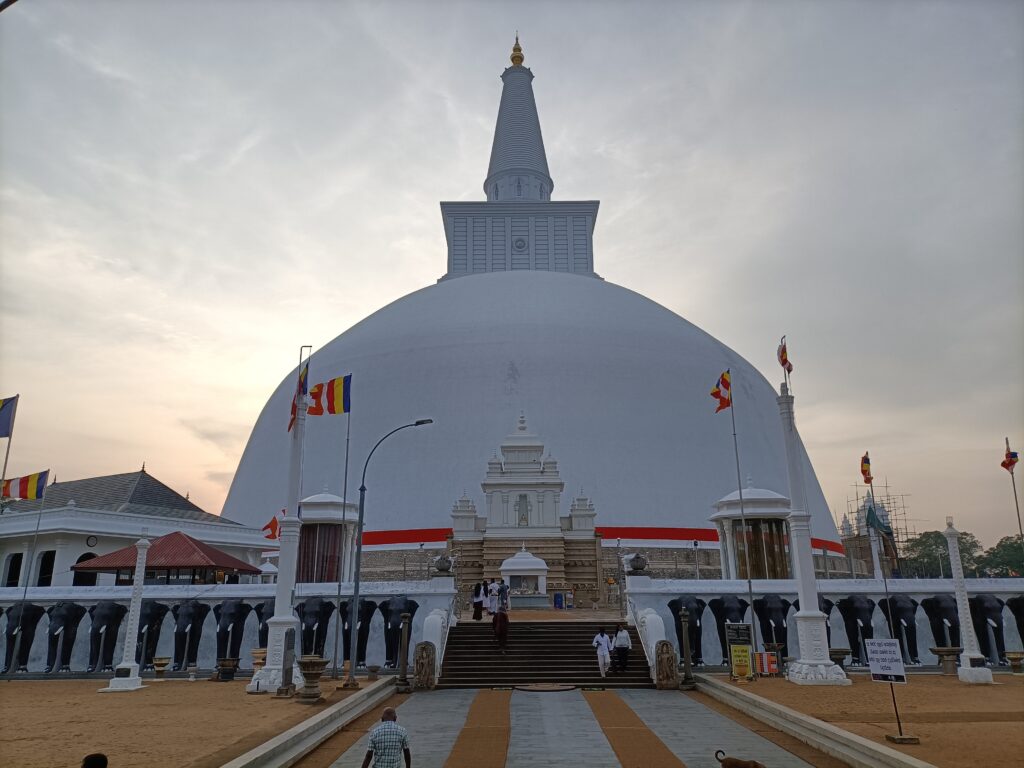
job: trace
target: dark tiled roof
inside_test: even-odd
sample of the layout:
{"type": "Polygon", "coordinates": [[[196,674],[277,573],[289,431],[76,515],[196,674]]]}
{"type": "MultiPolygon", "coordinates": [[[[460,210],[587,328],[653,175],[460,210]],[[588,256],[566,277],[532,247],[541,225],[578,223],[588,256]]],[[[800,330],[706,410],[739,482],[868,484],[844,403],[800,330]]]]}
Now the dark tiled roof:
{"type": "MultiPolygon", "coordinates": [[[[157,570],[183,568],[214,569],[254,574],[260,572],[258,568],[178,531],[153,540],[147,553],[146,570],[157,570]]],[[[137,556],[137,550],[134,544],[72,566],[74,571],[107,572],[122,570],[134,570],[137,556]]]]}
{"type": "MultiPolygon", "coordinates": [[[[198,521],[237,524],[230,520],[206,512],[190,501],[146,472],[142,471],[55,483],[47,486],[45,496],[45,509],[65,507],[72,500],[77,507],[198,521]]],[[[40,510],[43,500],[24,500],[10,503],[9,510],[15,512],[40,510]]]]}

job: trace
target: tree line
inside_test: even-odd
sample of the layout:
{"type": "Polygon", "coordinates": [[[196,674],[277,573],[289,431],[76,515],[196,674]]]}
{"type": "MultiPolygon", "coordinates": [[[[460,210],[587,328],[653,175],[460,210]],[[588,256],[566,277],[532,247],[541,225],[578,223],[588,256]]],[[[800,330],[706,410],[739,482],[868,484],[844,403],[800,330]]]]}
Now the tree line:
{"type": "MultiPolygon", "coordinates": [[[[961,532],[959,536],[960,553],[965,575],[969,577],[1024,577],[1024,552],[1020,535],[1002,537],[993,547],[985,549],[977,537],[968,532],[961,532]]],[[[941,531],[926,531],[906,543],[901,554],[900,570],[904,578],[948,578],[952,575],[946,538],[941,531]]]]}

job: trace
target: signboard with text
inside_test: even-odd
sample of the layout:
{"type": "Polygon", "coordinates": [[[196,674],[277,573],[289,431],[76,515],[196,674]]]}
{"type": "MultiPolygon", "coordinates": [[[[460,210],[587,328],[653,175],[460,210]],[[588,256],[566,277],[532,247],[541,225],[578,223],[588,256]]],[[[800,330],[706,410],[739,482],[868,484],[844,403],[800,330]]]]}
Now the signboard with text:
{"type": "Polygon", "coordinates": [[[735,624],[725,623],[726,641],[729,651],[731,674],[735,678],[749,678],[753,675],[752,662],[752,626],[748,624],[735,624]]]}
{"type": "Polygon", "coordinates": [[[907,680],[902,654],[899,641],[895,639],[865,639],[864,642],[867,654],[872,681],[906,684],[907,680]]]}

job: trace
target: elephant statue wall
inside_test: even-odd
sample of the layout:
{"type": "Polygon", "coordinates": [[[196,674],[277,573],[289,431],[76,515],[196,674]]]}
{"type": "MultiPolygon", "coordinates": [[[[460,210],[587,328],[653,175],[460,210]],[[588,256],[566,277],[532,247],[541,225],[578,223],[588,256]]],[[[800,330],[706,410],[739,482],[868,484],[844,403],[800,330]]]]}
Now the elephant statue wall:
{"type": "Polygon", "coordinates": [[[781,654],[784,659],[788,655],[788,639],[787,622],[788,612],[792,604],[790,601],[776,594],[768,594],[754,600],[754,612],[758,619],[762,642],[782,643],[781,654]]]}
{"type": "Polygon", "coordinates": [[[920,604],[924,610],[930,624],[936,646],[941,647],[959,647],[961,643],[959,618],[955,596],[948,594],[941,594],[923,599],[920,604]]]}
{"type": "MultiPolygon", "coordinates": [[[[366,665],[366,654],[371,622],[378,607],[376,602],[360,598],[357,628],[357,667],[366,665]]],[[[350,601],[342,601],[340,609],[340,617],[342,624],[343,648],[344,660],[351,660],[351,639],[350,635],[349,610],[350,601]]]]}
{"type": "Polygon", "coordinates": [[[203,624],[210,611],[210,606],[197,600],[190,600],[174,606],[171,611],[175,621],[174,642],[173,671],[177,671],[184,667],[196,665],[199,645],[202,634],[203,624]]]}
{"type": "Polygon", "coordinates": [[[878,604],[888,625],[891,637],[899,640],[903,649],[903,653],[909,664],[920,665],[918,653],[916,615],[918,602],[906,595],[899,594],[882,599],[878,604]]]}
{"type": "Polygon", "coordinates": [[[122,621],[128,610],[126,606],[112,601],[101,601],[88,609],[92,624],[90,628],[90,650],[88,672],[103,671],[113,671],[113,658],[119,629],[122,621]]]}
{"type": "Polygon", "coordinates": [[[49,625],[47,631],[48,646],[45,673],[51,673],[57,661],[58,644],[60,646],[60,657],[59,672],[70,672],[70,660],[80,622],[87,612],[84,607],[72,602],[61,601],[45,610],[49,617],[49,625]]]}
{"type": "Polygon", "coordinates": [[[295,609],[300,619],[301,651],[303,655],[315,655],[323,657],[326,637],[330,619],[335,610],[335,603],[320,597],[312,597],[297,604],[295,609]]]}
{"type": "Polygon", "coordinates": [[[268,644],[269,628],[266,622],[274,616],[276,602],[275,599],[269,599],[257,604],[254,608],[257,617],[258,625],[258,648],[267,648],[268,644]]]}
{"type": "Polygon", "coordinates": [[[245,621],[252,610],[252,606],[238,599],[230,599],[224,601],[213,608],[216,625],[216,655],[217,659],[228,658],[239,658],[240,648],[243,637],[245,621]]]}
{"type": "MultiPolygon", "coordinates": [[[[819,593],[817,598],[818,610],[825,615],[826,623],[826,630],[827,644],[831,649],[831,612],[835,606],[834,602],[819,593]]],[[[798,613],[800,609],[800,603],[798,598],[793,603],[794,608],[798,613]]]]}
{"type": "Polygon", "coordinates": [[[686,609],[689,615],[687,632],[691,658],[691,663],[695,666],[703,666],[702,647],[702,619],[707,603],[703,600],[690,595],[681,595],[667,603],[672,614],[679,651],[680,658],[682,658],[683,646],[682,624],[679,613],[682,608],[686,609]]]}
{"type": "Polygon", "coordinates": [[[401,637],[401,613],[410,613],[410,624],[419,604],[405,596],[395,596],[381,602],[378,607],[384,619],[385,654],[386,658],[385,667],[394,668],[398,666],[401,637]]]}
{"type": "Polygon", "coordinates": [[[990,594],[981,594],[969,598],[971,617],[982,655],[989,661],[995,660],[998,664],[1007,665],[1004,635],[1003,614],[1004,601],[990,594]],[[995,643],[995,655],[993,658],[992,645],[989,639],[989,627],[991,627],[995,643]]]}
{"type": "Polygon", "coordinates": [[[14,663],[18,672],[26,672],[30,651],[34,641],[38,623],[45,612],[43,608],[31,603],[18,603],[7,610],[7,622],[5,631],[6,643],[5,663],[3,673],[7,673],[14,663]],[[18,645],[16,659],[14,659],[15,645],[18,645]]]}
{"type": "Polygon", "coordinates": [[[862,595],[853,595],[839,600],[836,604],[843,618],[844,625],[851,651],[852,664],[859,666],[866,664],[866,658],[862,653],[862,640],[873,639],[873,632],[872,617],[876,603],[871,599],[862,595]]]}
{"type": "Polygon", "coordinates": [[[1015,596],[1006,600],[1006,606],[1011,612],[1014,617],[1020,639],[1024,642],[1024,596],[1015,596]]]}
{"type": "Polygon", "coordinates": [[[729,655],[726,639],[725,623],[744,623],[746,609],[750,606],[747,601],[732,595],[714,598],[707,603],[715,618],[722,653],[723,663],[728,663],[729,655]]]}
{"type": "Polygon", "coordinates": [[[153,657],[155,656],[161,630],[164,619],[169,610],[167,605],[151,600],[143,600],[141,605],[136,653],[136,661],[143,670],[153,668],[153,657]]]}

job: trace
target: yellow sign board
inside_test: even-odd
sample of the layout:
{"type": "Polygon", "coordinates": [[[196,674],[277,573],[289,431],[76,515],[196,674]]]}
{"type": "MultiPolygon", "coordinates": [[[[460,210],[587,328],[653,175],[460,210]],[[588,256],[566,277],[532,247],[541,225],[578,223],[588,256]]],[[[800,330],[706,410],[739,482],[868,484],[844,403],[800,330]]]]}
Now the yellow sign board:
{"type": "Polygon", "coordinates": [[[738,678],[747,678],[752,675],[751,658],[751,646],[745,645],[730,645],[731,671],[732,676],[738,678]]]}

